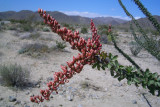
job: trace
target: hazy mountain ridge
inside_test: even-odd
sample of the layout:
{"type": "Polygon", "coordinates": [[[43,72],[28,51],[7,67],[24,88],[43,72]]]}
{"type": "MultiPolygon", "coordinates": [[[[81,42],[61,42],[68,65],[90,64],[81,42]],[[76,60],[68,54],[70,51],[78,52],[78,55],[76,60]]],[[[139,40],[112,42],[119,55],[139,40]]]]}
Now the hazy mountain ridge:
{"type": "MultiPolygon", "coordinates": [[[[29,10],[23,10],[18,12],[12,11],[0,12],[0,19],[5,20],[12,19],[21,20],[26,19],[24,20],[37,21],[42,21],[43,19],[39,16],[38,12],[34,12],[29,10]]],[[[47,13],[54,17],[57,21],[61,23],[76,24],[90,24],[90,22],[91,18],[86,17],[76,16],[70,16],[58,11],[53,11],[55,12],[49,11],[47,11],[47,13]]],[[[130,21],[125,20],[117,18],[109,17],[95,17],[97,18],[92,18],[93,19],[95,24],[99,25],[102,24],[106,24],[117,25],[122,27],[129,28],[130,24],[129,25],[130,21]]],[[[145,28],[154,28],[151,22],[146,18],[141,18],[137,20],[142,27],[145,28]]],[[[160,22],[160,16],[155,15],[154,17],[158,20],[159,24],[160,22]]]]}
{"type": "MultiPolygon", "coordinates": [[[[149,18],[139,18],[141,19],[137,19],[137,21],[142,28],[145,29],[149,29],[147,28],[151,29],[149,28],[154,29],[155,29],[151,22],[147,19],[149,18]]],[[[129,28],[130,26],[130,21],[117,25],[125,28],[129,28]]],[[[160,25],[160,16],[156,15],[153,16],[157,19],[157,20],[160,25]]],[[[133,25],[135,26],[134,23],[133,25]]]]}
{"type": "MultiPolygon", "coordinates": [[[[42,20],[41,16],[40,18],[38,12],[34,12],[27,10],[21,10],[23,11],[16,12],[12,11],[0,12],[0,19],[6,20],[10,19],[23,20],[23,19],[27,20],[38,21],[42,21],[42,20]]],[[[54,17],[55,19],[61,23],[82,24],[89,24],[90,22],[91,18],[90,18],[78,16],[70,16],[65,14],[61,12],[56,11],[52,12],[51,11],[47,11],[47,13],[54,17]]],[[[127,22],[126,20],[118,19],[119,18],[107,17],[95,17],[97,18],[92,18],[93,20],[94,20],[95,24],[110,24],[115,25],[127,22]]]]}

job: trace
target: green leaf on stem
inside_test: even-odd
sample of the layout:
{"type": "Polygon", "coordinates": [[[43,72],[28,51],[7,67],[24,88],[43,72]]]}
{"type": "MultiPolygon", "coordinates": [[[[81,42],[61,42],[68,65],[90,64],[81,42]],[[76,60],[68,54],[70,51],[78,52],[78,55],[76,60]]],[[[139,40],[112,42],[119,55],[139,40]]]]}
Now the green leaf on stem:
{"type": "Polygon", "coordinates": [[[129,85],[131,85],[132,82],[128,80],[127,83],[129,85]]]}
{"type": "Polygon", "coordinates": [[[110,70],[111,76],[114,76],[114,71],[112,70],[110,70]]]}
{"type": "Polygon", "coordinates": [[[154,80],[150,80],[148,83],[148,86],[152,86],[150,85],[154,84],[154,80]]]}
{"type": "Polygon", "coordinates": [[[112,61],[116,61],[118,57],[118,55],[117,55],[113,57],[112,60],[112,61]]]}
{"type": "Polygon", "coordinates": [[[97,64],[97,69],[100,70],[100,66],[101,65],[97,64]]]}
{"type": "Polygon", "coordinates": [[[95,64],[94,63],[92,67],[93,69],[99,64],[96,63],[95,64]]]}
{"type": "Polygon", "coordinates": [[[105,70],[105,67],[104,66],[100,67],[104,70],[105,70]]]}

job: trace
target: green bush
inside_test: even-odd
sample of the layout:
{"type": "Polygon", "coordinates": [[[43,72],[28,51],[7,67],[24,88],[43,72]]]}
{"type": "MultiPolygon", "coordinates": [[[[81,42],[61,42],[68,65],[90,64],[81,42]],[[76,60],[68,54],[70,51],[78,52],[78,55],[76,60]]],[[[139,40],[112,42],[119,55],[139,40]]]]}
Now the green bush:
{"type": "Polygon", "coordinates": [[[21,27],[23,31],[31,32],[35,29],[31,26],[31,23],[26,23],[28,24],[22,24],[21,27]]]}
{"type": "Polygon", "coordinates": [[[50,29],[46,27],[44,27],[43,30],[43,32],[50,32],[50,29]]]}
{"type": "Polygon", "coordinates": [[[8,65],[0,65],[0,75],[5,85],[10,86],[14,86],[21,87],[25,86],[29,79],[30,73],[27,69],[23,68],[19,65],[15,64],[12,64],[8,65]]]}
{"type": "Polygon", "coordinates": [[[70,25],[66,23],[62,23],[63,26],[68,28],[69,26],[70,28],[70,25]]]}
{"type": "Polygon", "coordinates": [[[60,50],[63,50],[66,46],[67,45],[63,42],[60,42],[56,41],[56,48],[60,50]]]}
{"type": "Polygon", "coordinates": [[[10,26],[9,25],[8,30],[16,30],[18,29],[14,26],[10,26]]]}
{"type": "Polygon", "coordinates": [[[81,33],[85,34],[88,33],[88,29],[86,27],[82,27],[81,29],[81,33]]]}
{"type": "Polygon", "coordinates": [[[71,30],[74,31],[75,31],[75,27],[74,29],[73,25],[70,25],[66,23],[62,23],[63,27],[67,27],[66,28],[71,30]]]}

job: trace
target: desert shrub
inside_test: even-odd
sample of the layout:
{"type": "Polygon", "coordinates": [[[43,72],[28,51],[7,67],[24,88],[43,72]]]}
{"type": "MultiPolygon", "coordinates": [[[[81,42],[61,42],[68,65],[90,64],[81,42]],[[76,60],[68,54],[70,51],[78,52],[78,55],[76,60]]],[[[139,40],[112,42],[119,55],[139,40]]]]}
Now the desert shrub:
{"type": "Polygon", "coordinates": [[[50,32],[49,28],[45,27],[43,28],[43,32],[50,32]]]}
{"type": "Polygon", "coordinates": [[[125,27],[124,32],[128,32],[129,31],[127,27],[126,29],[125,27]]]}
{"type": "Polygon", "coordinates": [[[63,26],[68,28],[69,26],[70,28],[70,25],[66,23],[62,23],[63,26]]]}
{"type": "Polygon", "coordinates": [[[98,28],[98,33],[101,34],[106,34],[107,33],[108,35],[108,26],[106,25],[99,25],[98,28]]]}
{"type": "Polygon", "coordinates": [[[3,22],[1,22],[0,25],[2,25],[2,26],[6,24],[3,22]]]}
{"type": "Polygon", "coordinates": [[[14,26],[10,26],[9,25],[8,30],[16,30],[18,29],[14,26]]]}
{"type": "Polygon", "coordinates": [[[29,32],[33,31],[33,26],[32,28],[31,24],[23,24],[22,28],[24,32],[25,31],[31,31],[29,32]]]}
{"type": "Polygon", "coordinates": [[[30,72],[25,68],[22,68],[21,65],[13,64],[9,64],[11,65],[0,65],[0,75],[5,85],[10,86],[15,86],[20,87],[25,86],[29,79],[30,72]]]}
{"type": "MultiPolygon", "coordinates": [[[[98,28],[98,34],[101,35],[100,41],[105,44],[110,44],[112,42],[111,35],[108,34],[108,26],[106,25],[99,25],[98,28]]],[[[116,37],[116,34],[113,35],[116,37]]]]}
{"type": "Polygon", "coordinates": [[[108,42],[108,40],[107,35],[101,35],[100,39],[101,43],[107,44],[108,42]]]}
{"type": "Polygon", "coordinates": [[[82,27],[81,29],[81,33],[85,34],[88,33],[88,29],[86,27],[82,27]]]}
{"type": "Polygon", "coordinates": [[[130,46],[130,50],[133,55],[136,56],[139,54],[142,49],[142,48],[137,42],[133,41],[132,40],[129,44],[130,46]]]}
{"type": "Polygon", "coordinates": [[[73,31],[76,29],[72,26],[74,25],[70,25],[66,23],[62,23],[63,27],[65,27],[73,31]]]}
{"type": "Polygon", "coordinates": [[[32,33],[31,33],[28,38],[29,39],[36,39],[40,37],[40,33],[36,32],[32,33]]]}
{"type": "Polygon", "coordinates": [[[62,42],[56,41],[56,49],[63,50],[66,46],[65,42],[62,42]]]}
{"type": "Polygon", "coordinates": [[[160,33],[159,32],[155,30],[151,30],[151,34],[156,36],[160,35],[160,33]]]}
{"type": "Polygon", "coordinates": [[[50,52],[50,48],[47,47],[49,46],[42,44],[37,43],[33,44],[29,44],[22,46],[22,47],[19,51],[18,53],[21,54],[25,54],[32,57],[37,58],[41,57],[41,55],[42,57],[44,53],[49,53],[50,52]]]}
{"type": "Polygon", "coordinates": [[[73,31],[75,31],[75,28],[73,26],[71,26],[69,27],[67,28],[73,31]]]}
{"type": "Polygon", "coordinates": [[[10,19],[9,21],[13,24],[17,23],[24,24],[28,23],[28,21],[26,20],[20,20],[10,19]]]}

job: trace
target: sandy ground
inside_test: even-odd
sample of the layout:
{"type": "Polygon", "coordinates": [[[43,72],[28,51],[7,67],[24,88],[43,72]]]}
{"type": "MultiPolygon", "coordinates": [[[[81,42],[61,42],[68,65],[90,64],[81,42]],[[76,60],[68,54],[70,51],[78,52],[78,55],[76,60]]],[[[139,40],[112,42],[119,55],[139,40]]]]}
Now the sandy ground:
{"type": "MultiPolygon", "coordinates": [[[[48,77],[53,77],[53,73],[61,70],[60,67],[61,64],[66,64],[66,61],[71,61],[73,56],[77,56],[78,51],[72,50],[68,44],[64,51],[54,51],[45,55],[44,57],[40,58],[33,58],[29,56],[22,54],[18,54],[18,50],[19,51],[23,45],[31,43],[39,43],[46,44],[49,46],[56,45],[55,40],[60,40],[59,36],[51,32],[41,32],[41,37],[36,40],[20,39],[20,37],[14,36],[14,31],[5,31],[0,33],[0,51],[3,55],[0,56],[0,63],[3,64],[12,63],[16,63],[21,65],[29,69],[31,73],[30,76],[30,81],[35,82],[39,81],[38,87],[27,87],[22,90],[18,89],[16,90],[10,87],[7,87],[0,85],[0,107],[13,107],[11,106],[18,107],[151,107],[149,106],[156,107],[160,107],[160,98],[153,96],[149,93],[147,89],[146,90],[141,87],[138,88],[133,85],[127,85],[126,80],[120,82],[116,79],[111,76],[108,70],[103,71],[103,70],[98,71],[97,69],[92,69],[92,66],[86,65],[81,73],[74,76],[68,83],[64,85],[59,88],[59,93],[57,96],[54,92],[50,101],[46,101],[40,104],[31,103],[29,99],[31,95],[35,95],[39,94],[39,89],[45,89],[48,77]],[[13,102],[8,101],[10,95],[16,97],[17,101],[13,102]],[[88,84],[85,88],[80,84],[88,84]],[[50,39],[44,39],[48,37],[50,39]]],[[[143,69],[149,68],[153,72],[158,72],[160,75],[160,63],[152,56],[145,51],[143,51],[136,57],[133,56],[130,51],[127,43],[129,42],[128,39],[130,36],[130,34],[120,34],[120,40],[119,44],[120,48],[130,55],[143,69]]],[[[119,55],[118,60],[120,64],[127,65],[131,65],[114,47],[113,45],[109,45],[103,44],[103,48],[102,50],[113,53],[115,55],[119,55]]],[[[87,36],[86,34],[81,36],[87,36]]]]}

